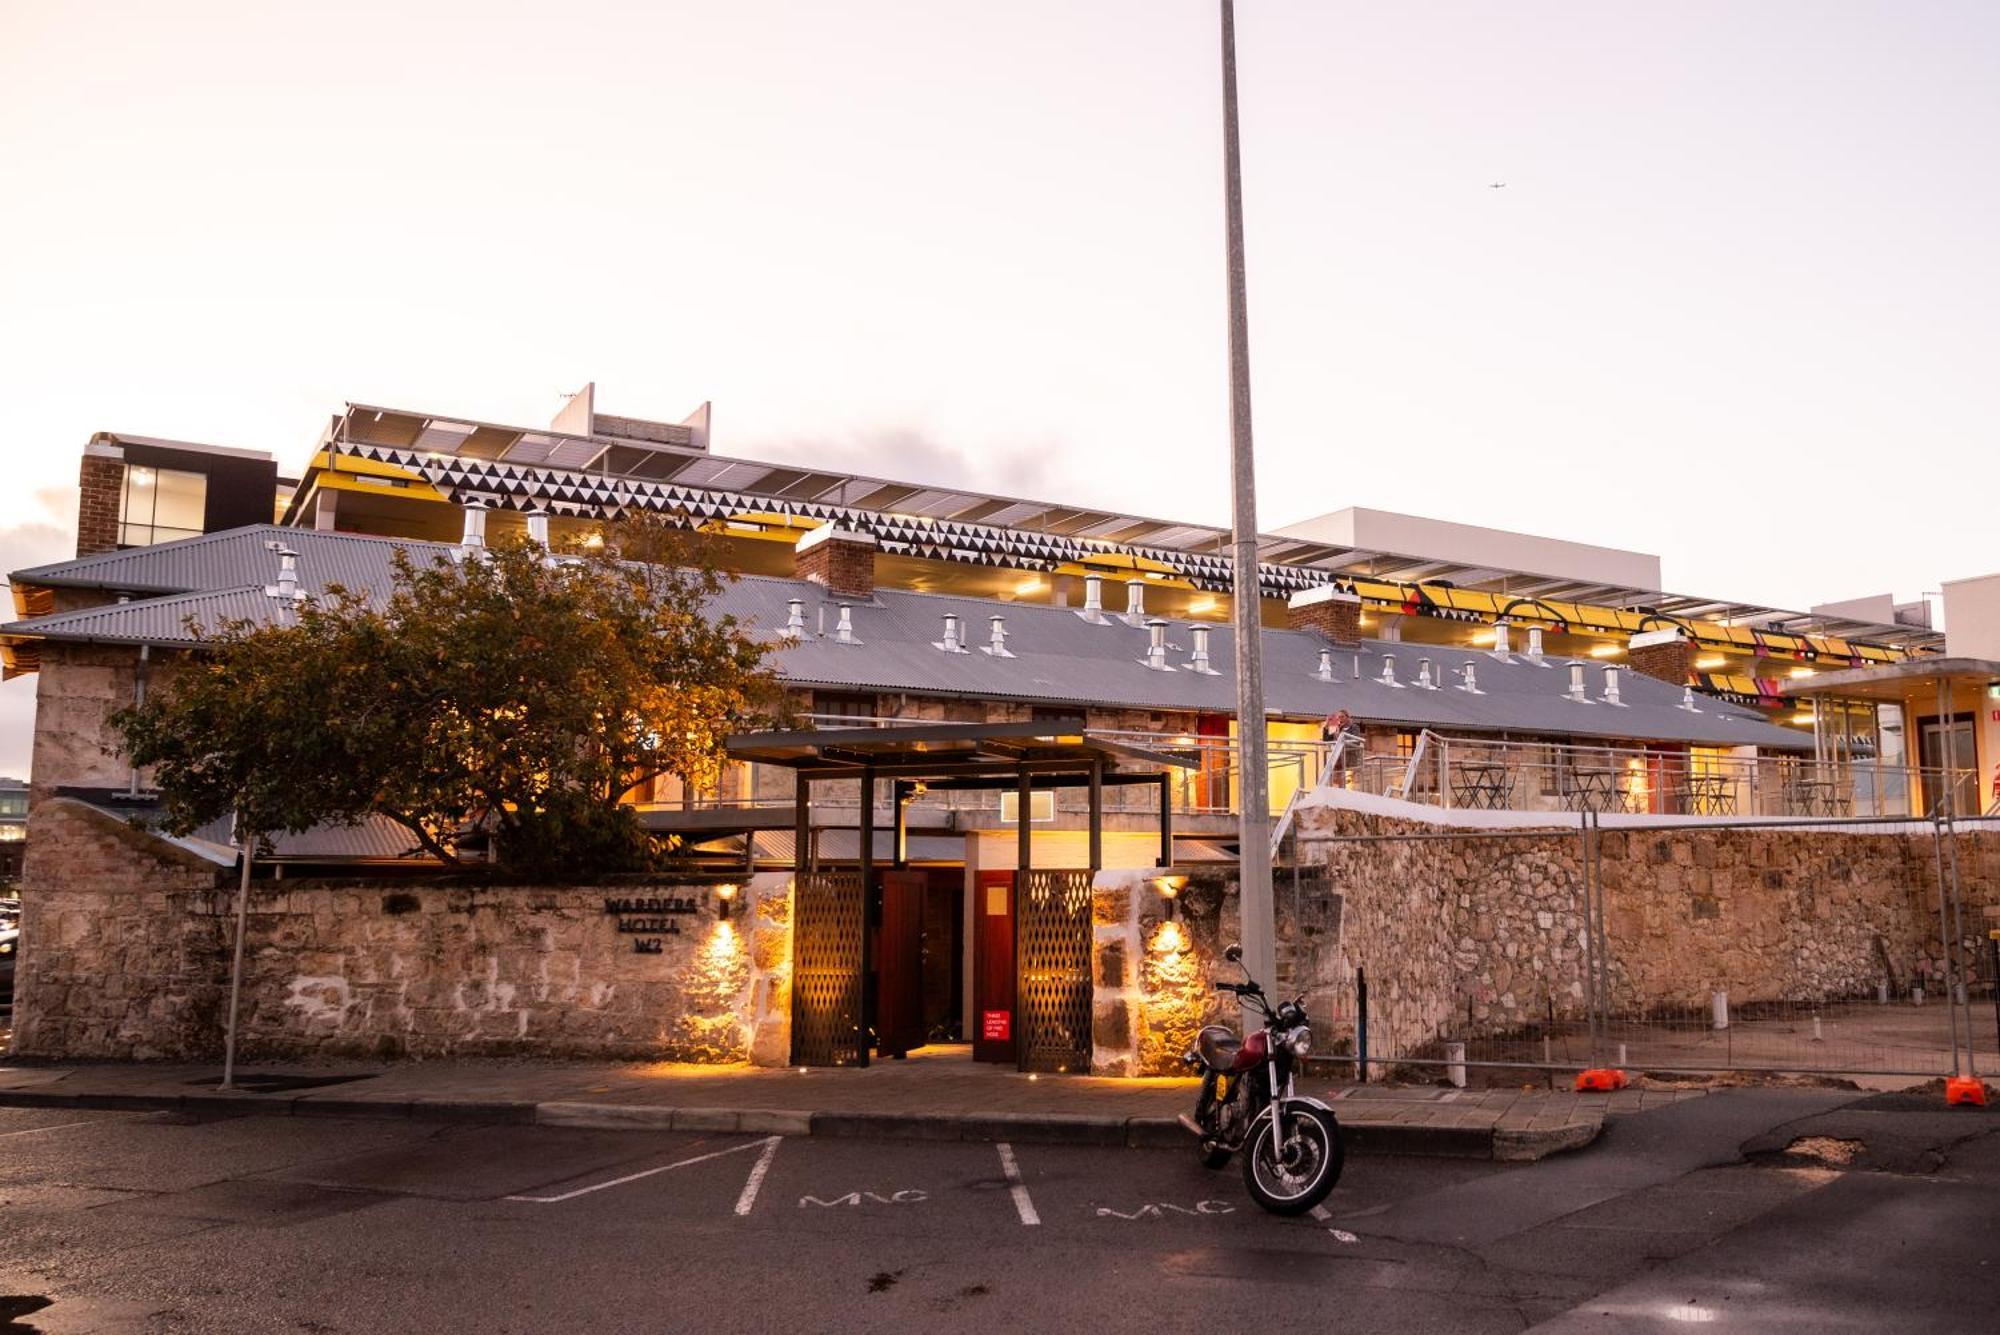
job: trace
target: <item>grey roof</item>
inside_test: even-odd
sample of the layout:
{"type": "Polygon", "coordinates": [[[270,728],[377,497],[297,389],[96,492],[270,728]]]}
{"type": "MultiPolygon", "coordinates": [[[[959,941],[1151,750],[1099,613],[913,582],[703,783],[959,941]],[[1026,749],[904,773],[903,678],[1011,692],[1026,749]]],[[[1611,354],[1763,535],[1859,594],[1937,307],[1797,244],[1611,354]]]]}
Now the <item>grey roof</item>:
{"type": "MultiPolygon", "coordinates": [[[[1094,624],[1071,608],[884,589],[850,608],[855,644],[837,642],[838,601],[808,581],[747,575],[725,587],[716,606],[772,637],[786,624],[789,599],[802,601],[808,634],[780,651],[777,666],[792,682],[807,686],[1223,714],[1235,712],[1233,633],[1228,625],[1207,623],[1212,672],[1196,673],[1189,664],[1194,622],[1168,626],[1170,672],[1147,667],[1148,630],[1110,613],[1094,624]],[[936,647],[946,612],[958,615],[969,652],[948,654],[936,647]],[[984,652],[993,615],[1005,617],[1009,658],[984,652]]],[[[1422,728],[1808,750],[1805,734],[1769,724],[1751,710],[1704,697],[1695,712],[1681,708],[1681,688],[1629,671],[1620,671],[1622,706],[1603,703],[1605,664],[1584,665],[1591,704],[1567,699],[1568,664],[1442,646],[1374,641],[1332,652],[1332,681],[1315,676],[1325,639],[1311,632],[1267,629],[1263,634],[1267,705],[1274,714],[1316,719],[1345,708],[1355,719],[1422,728]],[[1480,694],[1457,686],[1465,664],[1474,664],[1480,694]],[[1437,689],[1414,686],[1422,661],[1429,659],[1437,689]],[[1399,688],[1381,682],[1384,659],[1394,656],[1399,688]]],[[[280,535],[298,551],[300,586],[311,591],[331,582],[379,592],[389,587],[391,554],[401,545],[417,557],[445,558],[454,548],[443,544],[261,527],[42,568],[65,574],[86,563],[129,560],[136,579],[215,579],[205,592],[56,614],[0,626],[0,634],[50,639],[165,644],[188,643],[187,619],[207,626],[232,617],[275,618],[281,603],[262,592],[277,563],[262,543],[280,535]],[[147,554],[161,554],[158,569],[144,569],[147,554]]]]}
{"type": "Polygon", "coordinates": [[[298,553],[301,578],[316,588],[335,583],[350,587],[371,587],[387,579],[392,554],[397,548],[449,550],[439,543],[266,525],[249,526],[167,543],[103,553],[16,571],[10,576],[14,583],[52,587],[102,588],[139,593],[175,593],[268,583],[276,577],[277,559],[265,546],[277,540],[298,553]]]}

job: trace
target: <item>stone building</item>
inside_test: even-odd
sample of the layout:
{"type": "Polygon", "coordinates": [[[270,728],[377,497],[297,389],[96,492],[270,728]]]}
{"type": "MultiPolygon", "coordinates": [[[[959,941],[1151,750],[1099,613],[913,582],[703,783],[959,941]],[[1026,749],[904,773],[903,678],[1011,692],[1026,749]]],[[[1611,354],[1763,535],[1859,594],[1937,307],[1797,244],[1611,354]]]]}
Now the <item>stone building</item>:
{"type": "MultiPolygon", "coordinates": [[[[1216,529],[723,457],[710,452],[706,411],[678,425],[595,414],[588,394],[545,431],[351,406],[335,418],[274,523],[221,523],[166,542],[131,518],[138,455],[92,447],[83,464],[92,529],[121,539],[12,577],[19,620],[0,629],[6,672],[39,674],[18,1050],[41,1056],[181,1056],[213,1050],[223,928],[238,855],[224,827],[172,839],[142,831],[150,785],[119,753],[105,716],[167,683],[205,625],[277,618],[331,584],[384,593],[394,551],[449,562],[511,534],[559,544],[630,508],[656,511],[711,532],[738,575],[715,604],[769,639],[802,712],[822,734],[925,724],[1003,727],[1165,757],[1164,781],[1107,788],[1094,841],[1080,791],[880,793],[864,818],[857,784],[828,782],[801,821],[790,771],[746,756],[709,792],[663,780],[633,797],[649,824],[689,849],[682,872],[631,886],[520,886],[438,880],[393,829],[316,830],[275,842],[253,896],[246,1041],[252,1052],[414,1055],[533,1052],[782,1062],[792,1057],[798,866],[829,874],[877,861],[904,874],[915,923],[906,958],[876,958],[870,989],[897,968],[920,996],[923,1039],[977,1043],[993,1012],[977,992],[995,887],[1021,888],[1020,849],[1038,870],[1085,873],[1081,969],[1089,1064],[1105,1071],[1159,1070],[1208,1003],[1204,980],[1233,922],[1235,730],[1229,567],[1216,529]]],[[[1310,526],[1272,539],[1260,577],[1273,791],[1289,842],[1251,854],[1310,864],[1308,824],[1353,795],[1435,807],[1700,818],[1773,811],[1820,790],[1825,740],[1787,726],[1798,706],[1713,669],[1717,654],[1751,674],[1774,662],[1897,663],[1934,646],[1908,627],[1791,623],[1784,614],[1593,580],[1577,570],[1509,571],[1367,550],[1310,526]]],[[[1329,886],[1283,923],[1290,983],[1333,988],[1345,967],[1322,953],[1355,889],[1329,886]]],[[[1609,557],[1532,543],[1522,550],[1554,565],[1609,557]]],[[[1876,767],[1871,801],[1910,805],[1876,767]]]]}

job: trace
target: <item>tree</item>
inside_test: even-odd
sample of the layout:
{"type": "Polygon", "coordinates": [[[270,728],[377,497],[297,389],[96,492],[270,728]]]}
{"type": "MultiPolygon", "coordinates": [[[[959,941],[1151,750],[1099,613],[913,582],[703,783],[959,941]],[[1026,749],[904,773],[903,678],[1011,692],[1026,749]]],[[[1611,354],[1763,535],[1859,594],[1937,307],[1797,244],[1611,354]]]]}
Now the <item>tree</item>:
{"type": "Polygon", "coordinates": [[[448,864],[461,864],[489,840],[499,863],[521,874],[568,875],[643,869],[652,863],[653,847],[622,795],[664,773],[704,787],[718,775],[728,734],[768,725],[783,714],[782,691],[765,662],[770,646],[710,608],[723,583],[704,544],[647,518],[615,525],[602,544],[557,557],[526,541],[424,562],[398,550],[391,590],[356,591],[333,587],[274,624],[232,623],[206,634],[184,672],[142,704],[113,716],[135,764],[154,766],[167,829],[180,834],[229,813],[260,834],[385,817],[407,830],[418,847],[448,864]]]}

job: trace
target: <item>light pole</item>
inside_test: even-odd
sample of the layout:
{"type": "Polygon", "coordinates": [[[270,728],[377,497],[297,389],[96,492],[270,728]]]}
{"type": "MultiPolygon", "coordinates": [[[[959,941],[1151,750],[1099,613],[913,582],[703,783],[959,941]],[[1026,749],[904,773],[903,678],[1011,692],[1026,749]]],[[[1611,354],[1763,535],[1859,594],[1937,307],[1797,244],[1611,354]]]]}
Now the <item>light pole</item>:
{"type": "Polygon", "coordinates": [[[1261,610],[1247,326],[1247,305],[1237,98],[1233,0],[1221,0],[1227,265],[1229,292],[1229,363],[1231,430],[1233,605],[1236,656],[1239,781],[1240,911],[1243,960],[1252,977],[1275,991],[1275,923],[1271,868],[1266,716],[1261,668],[1261,610]]]}

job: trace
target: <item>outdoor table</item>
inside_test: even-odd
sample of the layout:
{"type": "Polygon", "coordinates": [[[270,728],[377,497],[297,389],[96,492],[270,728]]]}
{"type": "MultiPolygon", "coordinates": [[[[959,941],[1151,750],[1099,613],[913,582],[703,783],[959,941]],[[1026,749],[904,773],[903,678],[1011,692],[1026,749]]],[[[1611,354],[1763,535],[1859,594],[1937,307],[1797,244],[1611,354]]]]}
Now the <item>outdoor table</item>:
{"type": "Polygon", "coordinates": [[[1720,774],[1694,774],[1685,778],[1689,814],[1719,816],[1731,814],[1733,810],[1736,780],[1720,774]]]}
{"type": "Polygon", "coordinates": [[[1829,779],[1800,779],[1790,785],[1787,794],[1789,813],[1797,815],[1839,815],[1839,805],[1836,781],[1829,779]]]}
{"type": "Polygon", "coordinates": [[[1624,809],[1624,796],[1616,786],[1620,771],[1614,768],[1579,767],[1570,771],[1571,783],[1565,798],[1570,810],[1601,812],[1613,808],[1624,809]]]}
{"type": "Polygon", "coordinates": [[[1469,809],[1505,809],[1512,790],[1512,781],[1503,762],[1470,762],[1454,766],[1452,790],[1454,799],[1458,804],[1469,809]]]}

